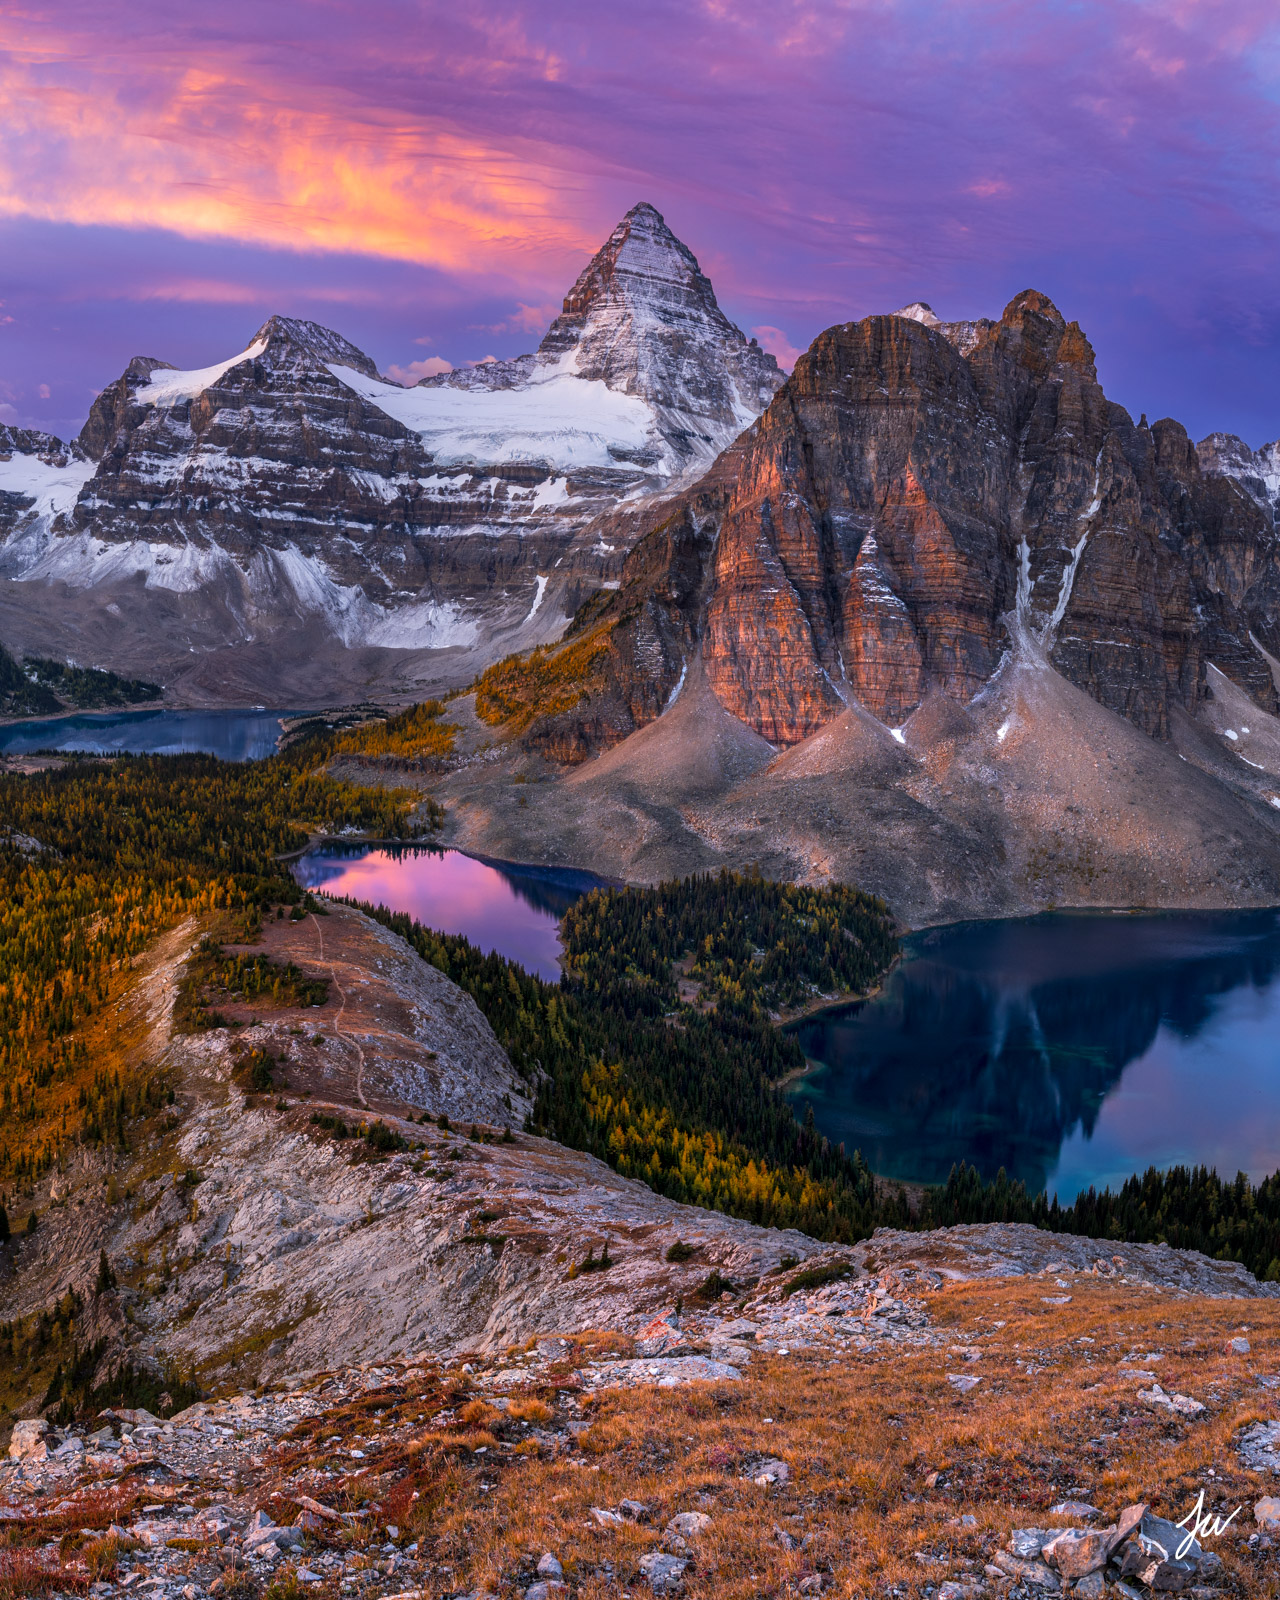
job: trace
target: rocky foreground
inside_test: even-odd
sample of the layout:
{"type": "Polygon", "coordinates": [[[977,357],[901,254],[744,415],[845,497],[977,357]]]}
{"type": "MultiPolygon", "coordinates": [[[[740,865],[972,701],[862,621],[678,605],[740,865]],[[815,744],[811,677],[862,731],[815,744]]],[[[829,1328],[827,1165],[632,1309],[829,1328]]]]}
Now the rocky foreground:
{"type": "Polygon", "coordinates": [[[326,917],[267,921],[258,950],[330,985],[327,1001],[303,1008],[227,999],[223,1025],[190,1035],[174,1028],[175,996],[202,929],[184,924],[143,961],[100,1046],[155,1062],[174,1094],[125,1159],[86,1150],[27,1195],[39,1224],[0,1252],[12,1426],[0,1475],[0,1594],[144,1592],[156,1596],[519,1596],[824,1594],[866,1596],[1276,1594],[1280,1496],[1280,1293],[1231,1264],[1169,1249],[1046,1235],[1021,1225],[887,1232],[848,1249],[669,1202],[588,1157],[517,1131],[527,1093],[474,1004],[379,925],[337,906],[326,917]],[[123,1400],[68,1420],[52,1367],[91,1346],[99,1385],[126,1366],[165,1377],[153,1414],[123,1400]],[[1178,1556],[1166,1523],[1184,1519],[1203,1491],[1202,1540],[1178,1556]],[[270,1056],[276,1081],[255,1091],[245,1065],[270,1056]]]}
{"type": "Polygon", "coordinates": [[[1127,1281],[1106,1256],[1085,1270],[1054,1260],[1034,1275],[957,1279],[964,1240],[944,1240],[944,1273],[923,1266],[858,1274],[857,1265],[779,1272],[638,1328],[542,1335],[488,1356],[466,1353],[361,1364],[196,1404],[169,1418],[111,1409],[84,1426],[57,1430],[40,1419],[18,1423],[0,1477],[0,1580],[13,1592],[144,1592],[153,1595],[523,1596],[820,1594],[961,1597],[996,1596],[1275,1595],[1280,1541],[1280,1307],[1274,1298],[1221,1299],[1127,1281]],[[1227,1526],[1183,1548],[1183,1521],[1203,1491],[1202,1511],[1227,1526]]]}

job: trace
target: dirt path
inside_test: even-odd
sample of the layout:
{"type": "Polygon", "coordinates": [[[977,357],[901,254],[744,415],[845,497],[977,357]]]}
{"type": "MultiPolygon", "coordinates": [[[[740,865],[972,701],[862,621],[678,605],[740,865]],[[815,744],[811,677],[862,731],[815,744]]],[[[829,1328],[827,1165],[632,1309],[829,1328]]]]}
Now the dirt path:
{"type": "Polygon", "coordinates": [[[334,1031],[349,1039],[357,1051],[359,1061],[355,1089],[356,1097],[360,1105],[367,1109],[368,1103],[363,1093],[363,1082],[365,1067],[365,1052],[357,1039],[342,1028],[342,1019],[347,1003],[347,996],[337,976],[336,964],[328,961],[324,949],[323,932],[318,919],[313,911],[311,918],[316,930],[321,960],[328,965],[332,981],[339,995],[341,1003],[333,1019],[334,1031]]]}

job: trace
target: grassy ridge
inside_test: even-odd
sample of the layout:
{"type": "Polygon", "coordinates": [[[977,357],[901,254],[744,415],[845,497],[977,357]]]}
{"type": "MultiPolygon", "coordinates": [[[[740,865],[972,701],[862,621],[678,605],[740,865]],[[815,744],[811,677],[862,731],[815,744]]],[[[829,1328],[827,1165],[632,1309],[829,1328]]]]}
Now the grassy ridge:
{"type": "MultiPolygon", "coordinates": [[[[0,1175],[32,1176],[47,1167],[60,1143],[76,1135],[84,1120],[83,1092],[103,1063],[90,1059],[94,1020],[118,997],[133,959],[186,915],[299,898],[302,893],[276,855],[305,845],[309,828],[348,824],[385,836],[404,835],[407,800],[387,790],[364,790],[309,773],[284,758],[235,766],[206,756],[155,757],[72,764],[32,776],[0,775],[0,1175]],[[29,836],[45,847],[35,853],[10,841],[10,834],[29,836]]],[[[113,1068],[139,1071],[141,1064],[119,1061],[113,1068]]]]}

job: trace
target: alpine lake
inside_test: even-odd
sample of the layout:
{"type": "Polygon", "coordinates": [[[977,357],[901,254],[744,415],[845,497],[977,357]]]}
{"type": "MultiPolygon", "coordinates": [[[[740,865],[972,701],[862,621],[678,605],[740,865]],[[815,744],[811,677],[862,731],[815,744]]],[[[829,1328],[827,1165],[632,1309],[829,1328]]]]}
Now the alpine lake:
{"type": "MultiPolygon", "coordinates": [[[[798,1116],[812,1108],[818,1129],[850,1150],[859,1149],[875,1172],[908,1184],[942,1183],[961,1160],[993,1178],[999,1169],[1067,1204],[1088,1187],[1115,1186],[1150,1167],[1203,1164],[1258,1179],[1280,1169],[1280,911],[1182,913],[1056,912],[1032,918],[956,925],[914,933],[875,997],[812,1015],[794,1026],[810,1067],[787,1091],[798,1116]]],[[[507,957],[549,981],[559,979],[559,920],[575,900],[603,881],[588,873],[480,860],[448,848],[354,844],[322,845],[294,865],[299,881],[315,891],[379,903],[507,957]]],[[[0,726],[0,753],[15,755],[39,750],[174,753],[201,749],[229,760],[259,759],[275,750],[284,711],[254,708],[241,711],[139,710],[38,719],[0,726]]]]}

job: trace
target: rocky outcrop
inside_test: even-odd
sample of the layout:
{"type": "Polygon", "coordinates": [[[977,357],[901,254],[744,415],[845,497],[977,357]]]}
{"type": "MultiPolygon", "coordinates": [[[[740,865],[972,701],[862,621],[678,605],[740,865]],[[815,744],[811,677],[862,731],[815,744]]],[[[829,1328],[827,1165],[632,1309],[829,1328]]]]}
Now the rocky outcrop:
{"type": "Polygon", "coordinates": [[[1197,457],[1205,475],[1229,478],[1238,482],[1263,510],[1274,514],[1280,503],[1280,440],[1264,445],[1255,451],[1236,435],[1217,432],[1209,435],[1196,446],[1197,457]]]}
{"type": "Polygon", "coordinates": [[[967,704],[989,683],[1006,655],[1028,652],[1147,733],[1167,740],[1175,710],[1194,711],[1206,698],[1210,663],[1268,712],[1278,705],[1268,657],[1280,647],[1280,548],[1259,462],[1195,448],[1177,422],[1138,423],[1105,399],[1085,334],[1041,294],[1017,295],[998,321],[941,325],[925,305],[829,329],[816,340],[781,391],[714,474],[716,503],[705,497],[698,517],[688,497],[665,525],[647,534],[628,557],[611,611],[625,622],[610,681],[596,686],[590,702],[597,723],[638,726],[671,691],[696,638],[715,694],[733,714],[774,744],[795,744],[842,714],[852,700],[894,729],[934,694],[967,704]],[[679,530],[695,526],[706,569],[691,577],[679,530]],[[679,570],[679,591],[704,597],[695,620],[665,574],[679,570]],[[644,650],[636,617],[665,648],[644,650]]]}
{"type": "Polygon", "coordinates": [[[695,259],[650,205],[631,210],[579,278],[537,353],[434,378],[407,390],[380,377],[371,358],[332,330],[290,317],[272,317],[237,356],[186,372],[141,356],[97,399],[76,447],[27,435],[0,435],[0,571],[14,615],[3,626],[22,648],[142,671],[185,680],[207,694],[215,681],[208,657],[250,643],[316,663],[317,693],[370,682],[370,668],[412,682],[429,652],[438,682],[465,681],[492,658],[556,636],[584,597],[608,584],[616,547],[589,529],[624,499],[632,508],[661,500],[701,473],[765,405],[783,379],[775,362],[727,321],[695,259]],[[368,654],[345,660],[348,651],[403,653],[396,663],[368,654]]]}

